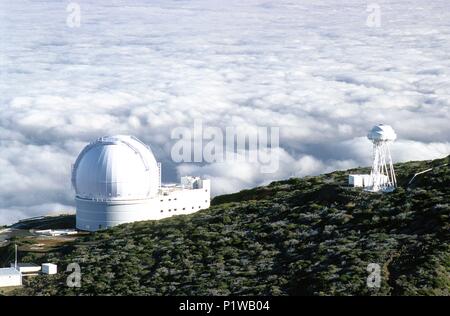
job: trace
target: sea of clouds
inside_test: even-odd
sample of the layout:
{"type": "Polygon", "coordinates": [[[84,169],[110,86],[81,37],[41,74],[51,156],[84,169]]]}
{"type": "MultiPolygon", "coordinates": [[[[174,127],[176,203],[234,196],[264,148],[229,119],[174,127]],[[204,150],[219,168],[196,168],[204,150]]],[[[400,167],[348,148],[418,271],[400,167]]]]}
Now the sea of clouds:
{"type": "Polygon", "coordinates": [[[232,192],[292,176],[303,176],[370,164],[371,144],[365,137],[369,128],[376,123],[391,124],[397,132],[398,140],[392,147],[393,160],[401,161],[437,158],[450,154],[450,3],[446,0],[424,1],[420,0],[376,1],[380,15],[380,27],[368,27],[368,1],[232,0],[124,1],[74,1],[81,9],[80,28],[67,25],[69,1],[43,0],[28,1],[17,0],[0,2],[0,224],[11,223],[21,218],[73,210],[73,193],[70,183],[71,165],[85,144],[103,135],[123,133],[135,135],[150,145],[163,166],[163,180],[175,182],[180,174],[190,173],[212,178],[213,194],[232,192]],[[280,127],[279,170],[265,175],[256,163],[229,161],[207,164],[175,164],[171,158],[171,129],[181,126],[191,128],[196,118],[211,126],[270,126],[280,127]]]}

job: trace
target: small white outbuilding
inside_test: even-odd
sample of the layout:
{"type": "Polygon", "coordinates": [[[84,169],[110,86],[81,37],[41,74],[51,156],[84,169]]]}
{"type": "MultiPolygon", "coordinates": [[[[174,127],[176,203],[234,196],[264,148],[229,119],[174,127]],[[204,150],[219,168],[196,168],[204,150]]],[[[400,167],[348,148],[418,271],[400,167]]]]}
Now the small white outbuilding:
{"type": "Polygon", "coordinates": [[[55,264],[49,263],[46,263],[42,264],[42,273],[50,275],[57,274],[57,265],[55,264]]]}
{"type": "Polygon", "coordinates": [[[357,187],[365,187],[370,185],[370,175],[368,174],[350,174],[349,177],[348,181],[350,186],[357,187]]]}
{"type": "Polygon", "coordinates": [[[0,268],[0,287],[4,287],[21,286],[22,284],[22,273],[14,268],[0,268]]]}

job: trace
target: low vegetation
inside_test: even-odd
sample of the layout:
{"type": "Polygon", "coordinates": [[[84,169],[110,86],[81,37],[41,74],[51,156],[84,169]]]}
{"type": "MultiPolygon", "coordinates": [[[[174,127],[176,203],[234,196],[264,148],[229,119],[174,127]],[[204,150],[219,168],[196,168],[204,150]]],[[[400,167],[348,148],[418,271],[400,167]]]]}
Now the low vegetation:
{"type": "MultiPolygon", "coordinates": [[[[346,186],[348,171],[340,171],[315,177],[297,178],[275,182],[267,186],[215,198],[211,208],[188,216],[177,216],[159,221],[152,221],[127,224],[79,238],[76,242],[39,256],[28,255],[25,260],[56,262],[62,272],[52,276],[42,276],[32,279],[28,285],[14,293],[29,295],[302,295],[450,295],[449,201],[450,193],[450,174],[448,157],[440,160],[404,163],[396,165],[400,187],[395,192],[387,194],[374,194],[346,186]],[[73,261],[81,266],[81,287],[71,288],[65,284],[70,273],[63,270],[73,261]],[[380,288],[367,287],[368,266],[371,262],[380,265],[380,288]],[[417,177],[411,185],[406,185],[415,173],[431,167],[435,169],[417,177]]],[[[352,172],[360,172],[365,170],[356,169],[352,172]]]]}

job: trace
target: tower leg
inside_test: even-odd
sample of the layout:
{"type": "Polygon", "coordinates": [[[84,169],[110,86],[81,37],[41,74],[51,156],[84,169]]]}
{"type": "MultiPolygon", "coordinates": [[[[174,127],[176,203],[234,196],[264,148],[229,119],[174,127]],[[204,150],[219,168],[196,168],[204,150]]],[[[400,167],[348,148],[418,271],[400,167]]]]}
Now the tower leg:
{"type": "Polygon", "coordinates": [[[395,173],[392,160],[388,143],[384,141],[375,141],[373,147],[373,161],[372,168],[370,176],[370,181],[369,188],[366,190],[375,192],[384,191],[392,191],[396,186],[396,180],[395,173]]]}

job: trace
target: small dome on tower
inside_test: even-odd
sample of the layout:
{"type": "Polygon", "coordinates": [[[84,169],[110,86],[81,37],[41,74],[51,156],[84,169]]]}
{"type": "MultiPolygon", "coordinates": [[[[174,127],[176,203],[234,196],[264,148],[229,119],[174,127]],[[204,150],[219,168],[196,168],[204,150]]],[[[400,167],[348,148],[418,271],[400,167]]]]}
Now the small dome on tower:
{"type": "Polygon", "coordinates": [[[72,184],[75,189],[77,197],[89,199],[104,199],[125,200],[146,198],[155,196],[158,192],[159,184],[159,168],[151,149],[135,137],[124,135],[102,137],[98,139],[84,148],[78,157],[74,165],[72,173],[72,184]]]}
{"type": "Polygon", "coordinates": [[[395,140],[397,136],[394,130],[391,126],[382,124],[378,124],[380,125],[377,125],[372,128],[367,136],[369,140],[376,141],[393,141],[395,140]]]}

